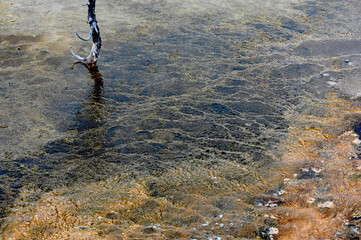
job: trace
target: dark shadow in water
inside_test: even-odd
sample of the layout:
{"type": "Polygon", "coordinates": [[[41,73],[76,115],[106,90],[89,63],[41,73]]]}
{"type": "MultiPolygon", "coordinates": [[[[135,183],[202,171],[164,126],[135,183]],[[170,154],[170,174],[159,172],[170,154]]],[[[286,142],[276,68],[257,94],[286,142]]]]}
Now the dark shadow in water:
{"type": "Polygon", "coordinates": [[[81,63],[86,67],[91,75],[91,77],[94,81],[93,89],[88,98],[83,102],[80,111],[76,114],[77,124],[77,133],[80,138],[80,144],[78,147],[78,154],[84,157],[91,157],[98,156],[102,153],[105,140],[105,132],[104,128],[105,124],[105,118],[107,115],[106,106],[106,102],[104,96],[104,82],[102,76],[99,71],[97,65],[88,65],[81,63]]]}
{"type": "MultiPolygon", "coordinates": [[[[46,145],[44,149],[45,154],[38,156],[30,156],[13,161],[0,161],[0,224],[2,225],[7,214],[8,209],[11,208],[14,200],[18,196],[20,188],[27,186],[48,191],[62,185],[67,185],[75,182],[80,178],[88,178],[92,180],[97,180],[95,176],[97,169],[102,169],[99,165],[101,162],[99,157],[104,151],[107,111],[106,100],[104,96],[104,83],[103,78],[96,65],[88,65],[80,63],[87,68],[94,82],[92,89],[87,99],[83,101],[76,115],[76,124],[71,132],[69,137],[52,142],[46,145]]],[[[40,196],[32,196],[29,201],[37,200],[40,196]]],[[[77,62],[73,67],[79,64],[77,62]]]]}

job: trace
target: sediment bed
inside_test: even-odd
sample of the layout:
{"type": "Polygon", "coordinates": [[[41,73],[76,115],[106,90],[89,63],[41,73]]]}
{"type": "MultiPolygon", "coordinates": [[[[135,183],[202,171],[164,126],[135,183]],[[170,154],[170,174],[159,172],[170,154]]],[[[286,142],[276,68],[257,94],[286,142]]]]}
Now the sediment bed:
{"type": "Polygon", "coordinates": [[[0,39],[0,167],[0,183],[2,235],[9,239],[206,239],[279,238],[283,239],[314,238],[341,238],[358,237],[358,170],[359,152],[355,127],[359,123],[360,70],[359,5],[357,1],[263,1],[200,1],[169,1],[97,1],[97,20],[102,32],[102,51],[96,67],[90,68],[73,62],[69,49],[72,45],[82,56],[88,52],[88,44],[79,42],[73,33],[78,30],[82,36],[89,28],[79,29],[87,12],[79,2],[37,1],[26,3],[3,1],[0,13],[0,23],[4,29],[0,39]]]}

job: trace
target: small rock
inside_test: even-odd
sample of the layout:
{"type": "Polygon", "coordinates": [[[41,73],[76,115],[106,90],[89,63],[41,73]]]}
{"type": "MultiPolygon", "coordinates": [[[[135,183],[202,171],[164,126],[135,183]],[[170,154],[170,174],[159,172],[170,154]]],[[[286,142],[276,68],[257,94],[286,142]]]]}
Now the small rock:
{"type": "Polygon", "coordinates": [[[328,81],[327,84],[329,84],[331,86],[335,86],[337,83],[333,81],[328,81]]]}
{"type": "Polygon", "coordinates": [[[105,217],[109,219],[114,219],[112,220],[117,219],[119,218],[119,214],[118,213],[114,211],[111,211],[107,213],[105,217]]]}
{"type": "Polygon", "coordinates": [[[146,226],[143,230],[143,232],[147,234],[151,234],[154,233],[158,231],[158,228],[154,226],[148,226],[147,228],[146,226]]]}
{"type": "Polygon", "coordinates": [[[323,169],[311,168],[312,171],[316,173],[320,173],[322,170],[323,169]]]}
{"type": "Polygon", "coordinates": [[[317,178],[321,178],[322,176],[321,172],[322,170],[323,169],[311,168],[301,168],[301,172],[297,178],[300,179],[306,179],[317,178]]]}
{"type": "Polygon", "coordinates": [[[278,228],[274,227],[270,227],[268,230],[268,234],[271,235],[277,235],[279,232],[278,228]]]}
{"type": "Polygon", "coordinates": [[[307,203],[310,204],[314,203],[316,199],[311,197],[311,198],[308,199],[307,203]]]}
{"type": "Polygon", "coordinates": [[[335,204],[331,201],[325,201],[327,202],[320,203],[317,205],[318,207],[323,208],[334,208],[335,206],[335,204]]]}
{"type": "Polygon", "coordinates": [[[277,227],[263,227],[260,231],[259,233],[261,237],[266,238],[264,239],[269,239],[273,240],[274,239],[273,236],[278,234],[279,232],[279,231],[277,227]]]}
{"type": "Polygon", "coordinates": [[[208,226],[209,224],[209,222],[207,220],[206,223],[202,224],[202,226],[208,226]]]}
{"type": "Polygon", "coordinates": [[[267,204],[265,204],[266,207],[270,207],[271,208],[276,207],[279,205],[277,204],[272,201],[268,201],[267,204]]]}

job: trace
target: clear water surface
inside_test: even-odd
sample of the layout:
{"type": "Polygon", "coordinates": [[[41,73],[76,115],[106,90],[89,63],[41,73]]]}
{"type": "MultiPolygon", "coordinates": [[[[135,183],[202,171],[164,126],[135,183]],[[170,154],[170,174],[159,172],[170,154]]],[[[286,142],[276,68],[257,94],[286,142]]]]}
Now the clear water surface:
{"type": "Polygon", "coordinates": [[[88,54],[92,43],[80,41],[75,34],[76,30],[85,37],[90,28],[86,22],[87,10],[81,1],[30,0],[26,2],[0,0],[0,159],[0,211],[2,219],[2,235],[4,239],[308,239],[348,239],[360,236],[357,199],[358,194],[358,136],[360,81],[360,2],[351,0],[319,1],[285,0],[230,0],[198,1],[155,0],[97,1],[96,9],[103,45],[97,65],[91,67],[75,63],[69,48],[84,56],[88,54]],[[346,202],[340,196],[350,196],[346,202]]]}

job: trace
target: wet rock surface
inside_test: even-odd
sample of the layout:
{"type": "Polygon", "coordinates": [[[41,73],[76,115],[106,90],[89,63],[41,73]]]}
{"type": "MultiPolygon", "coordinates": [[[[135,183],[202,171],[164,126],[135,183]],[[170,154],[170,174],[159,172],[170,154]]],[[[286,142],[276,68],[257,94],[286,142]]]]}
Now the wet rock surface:
{"type": "MultiPolygon", "coordinates": [[[[71,45],[85,52],[87,44],[78,43],[74,34],[83,18],[77,15],[78,4],[47,6],[55,1],[39,2],[37,7],[5,1],[1,22],[9,33],[0,38],[1,57],[0,108],[0,152],[1,216],[5,217],[9,209],[19,207],[18,197],[23,189],[36,189],[43,193],[66,186],[60,195],[72,198],[79,207],[72,216],[80,217],[78,231],[87,230],[91,239],[149,236],[155,239],[163,237],[176,238],[229,236],[234,238],[255,237],[262,232],[269,236],[271,225],[260,231],[264,219],[257,214],[257,206],[248,200],[275,185],[283,175],[281,168],[282,143],[288,133],[291,117],[299,114],[322,115],[328,112],[311,103],[323,99],[332,91],[349,98],[358,98],[359,42],[356,36],[360,33],[357,10],[361,7],[354,1],[275,1],[272,5],[259,1],[215,1],[211,4],[205,1],[186,1],[176,4],[166,1],[155,2],[147,1],[97,2],[97,16],[104,43],[97,68],[87,68],[80,64],[74,65],[68,49],[71,45]],[[66,20],[70,29],[54,20],[61,12],[73,17],[66,20]],[[29,23],[20,15],[26,10],[31,15],[29,23]],[[86,194],[79,186],[89,183],[86,194]],[[48,11],[37,20],[32,16],[48,11]],[[43,27],[39,20],[48,21],[43,27]],[[134,232],[128,230],[136,225],[134,232]]],[[[299,174],[299,179],[318,179],[323,176],[311,167],[299,174]]],[[[38,236],[42,238],[63,231],[74,233],[70,224],[68,229],[56,229],[38,236]]],[[[281,204],[273,199],[259,198],[262,205],[281,204]]]]}

